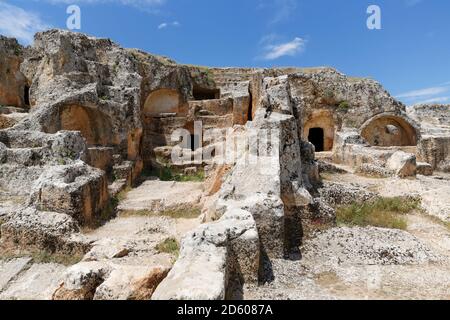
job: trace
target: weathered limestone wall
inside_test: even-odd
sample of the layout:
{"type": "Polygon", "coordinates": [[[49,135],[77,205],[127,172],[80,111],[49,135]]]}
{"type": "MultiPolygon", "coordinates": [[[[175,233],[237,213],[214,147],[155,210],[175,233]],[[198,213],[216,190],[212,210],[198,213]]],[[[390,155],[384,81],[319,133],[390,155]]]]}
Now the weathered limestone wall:
{"type": "Polygon", "coordinates": [[[415,106],[408,107],[407,111],[409,116],[421,124],[422,137],[418,147],[418,155],[419,159],[432,165],[433,169],[450,173],[450,105],[417,105],[415,106]]]}
{"type": "Polygon", "coordinates": [[[450,130],[450,105],[428,105],[416,105],[408,107],[407,110],[408,116],[413,119],[420,123],[423,134],[429,135],[442,133],[447,130],[450,130]]]}
{"type": "Polygon", "coordinates": [[[117,152],[134,160],[138,156],[135,152],[139,145],[142,128],[140,121],[140,86],[141,78],[137,72],[136,62],[128,52],[108,40],[91,38],[81,34],[58,30],[52,30],[36,34],[34,46],[29,50],[21,67],[31,82],[31,101],[33,113],[18,125],[17,129],[28,129],[54,133],[60,130],[80,130],[90,145],[113,146],[117,152]],[[135,141],[129,141],[130,134],[133,134],[135,141]]]}
{"type": "Polygon", "coordinates": [[[22,56],[24,48],[17,42],[17,40],[0,36],[0,106],[12,106],[21,108],[26,107],[25,102],[25,88],[27,85],[27,80],[24,75],[20,71],[20,65],[23,58],[22,56]]]}
{"type": "Polygon", "coordinates": [[[74,238],[71,236],[77,234],[80,226],[88,225],[98,220],[104,209],[108,206],[109,198],[105,172],[91,167],[86,164],[90,156],[84,139],[79,132],[67,131],[62,131],[55,134],[48,134],[36,131],[25,131],[9,129],[0,131],[0,188],[5,192],[14,197],[19,197],[24,200],[3,212],[2,219],[5,223],[1,227],[1,241],[0,246],[7,249],[42,250],[59,253],[76,254],[84,253],[90,245],[74,238]]]}
{"type": "Polygon", "coordinates": [[[248,149],[244,149],[230,173],[220,189],[215,207],[217,221],[203,225],[183,239],[180,258],[155,292],[153,299],[217,299],[232,298],[241,289],[244,282],[254,282],[266,276],[263,265],[267,260],[284,257],[291,249],[299,244],[291,234],[298,235],[301,225],[299,211],[311,202],[311,196],[303,186],[303,177],[299,133],[291,99],[289,84],[286,77],[266,78],[266,91],[261,100],[262,106],[256,113],[253,121],[241,135],[242,140],[258,137],[258,144],[250,143],[248,149]],[[190,266],[195,264],[210,271],[202,273],[190,266]],[[234,228],[230,229],[226,227],[231,220],[235,219],[234,228]]]}
{"type": "MultiPolygon", "coordinates": [[[[417,171],[417,158],[415,154],[402,151],[399,147],[372,147],[366,143],[360,135],[355,131],[345,131],[337,133],[336,141],[336,145],[333,152],[333,158],[334,162],[344,164],[356,168],[357,172],[374,176],[390,176],[395,175],[403,178],[416,175],[417,171]]],[[[411,151],[407,149],[404,151],[411,151]]]]}
{"type": "Polygon", "coordinates": [[[446,172],[450,172],[450,136],[423,136],[418,146],[418,156],[419,160],[430,164],[434,170],[446,172]]]}
{"type": "Polygon", "coordinates": [[[154,115],[158,115],[162,113],[173,113],[177,114],[182,113],[182,100],[179,93],[175,90],[171,89],[161,89],[153,92],[148,96],[145,102],[143,110],[144,115],[149,116],[154,115]]]}
{"type": "Polygon", "coordinates": [[[410,124],[413,123],[404,116],[385,114],[381,114],[367,121],[362,127],[361,132],[362,137],[372,146],[416,146],[420,137],[419,129],[410,124]]]}
{"type": "Polygon", "coordinates": [[[152,297],[153,300],[221,300],[232,297],[233,293],[231,288],[232,282],[249,281],[256,281],[259,262],[258,237],[255,223],[250,213],[246,211],[236,209],[227,211],[219,221],[201,226],[192,232],[187,234],[183,239],[179,258],[168,275],[157,288],[152,297]]]}
{"type": "Polygon", "coordinates": [[[103,209],[107,207],[109,199],[108,189],[106,175],[103,171],[92,168],[81,162],[68,166],[55,167],[41,175],[34,185],[30,200],[33,205],[42,210],[67,214],[71,216],[82,225],[88,225],[93,224],[100,215],[103,209]]]}
{"type": "Polygon", "coordinates": [[[305,124],[303,130],[303,136],[302,134],[303,139],[308,140],[310,134],[310,130],[314,128],[321,128],[324,132],[323,151],[330,151],[333,149],[334,141],[334,137],[336,128],[334,119],[333,114],[331,114],[329,110],[318,110],[313,112],[308,120],[304,121],[305,124]]]}

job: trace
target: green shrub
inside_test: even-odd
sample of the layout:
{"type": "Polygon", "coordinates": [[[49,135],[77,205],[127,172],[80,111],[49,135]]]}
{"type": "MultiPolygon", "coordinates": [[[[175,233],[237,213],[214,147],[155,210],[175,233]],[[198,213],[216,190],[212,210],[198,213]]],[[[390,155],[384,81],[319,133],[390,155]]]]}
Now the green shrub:
{"type": "Polygon", "coordinates": [[[324,92],[324,97],[329,100],[330,100],[334,99],[335,95],[333,90],[329,89],[326,89],[324,92]]]}
{"type": "Polygon", "coordinates": [[[16,56],[20,56],[22,52],[22,51],[21,47],[17,45],[14,49],[14,53],[16,56]]]}
{"type": "Polygon", "coordinates": [[[388,228],[405,230],[407,227],[407,223],[405,217],[403,215],[411,212],[420,209],[420,201],[416,199],[397,197],[395,198],[380,198],[371,202],[363,203],[355,203],[348,205],[339,207],[336,212],[338,225],[339,224],[354,226],[372,226],[384,228],[388,228]]]}
{"type": "Polygon", "coordinates": [[[348,101],[341,101],[338,106],[338,109],[343,111],[347,111],[350,107],[350,105],[348,101]]]}
{"type": "Polygon", "coordinates": [[[167,181],[188,182],[202,182],[205,178],[205,174],[203,169],[198,169],[196,173],[190,174],[184,174],[179,170],[165,166],[158,169],[151,169],[153,170],[143,172],[143,176],[151,176],[158,177],[162,181],[167,181]]]}
{"type": "Polygon", "coordinates": [[[180,248],[178,243],[176,239],[174,238],[168,238],[158,244],[155,248],[158,252],[159,253],[167,253],[175,256],[178,257],[180,248]]]}

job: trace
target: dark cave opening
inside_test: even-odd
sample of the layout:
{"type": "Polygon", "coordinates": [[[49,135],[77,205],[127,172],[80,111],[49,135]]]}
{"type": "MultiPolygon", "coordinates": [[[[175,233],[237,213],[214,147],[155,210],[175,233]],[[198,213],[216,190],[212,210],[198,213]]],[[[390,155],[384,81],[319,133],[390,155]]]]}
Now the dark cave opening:
{"type": "Polygon", "coordinates": [[[194,86],[193,91],[193,96],[195,100],[210,100],[219,99],[220,97],[220,90],[218,89],[211,89],[194,86]]]}
{"type": "Polygon", "coordinates": [[[24,88],[24,102],[25,106],[30,106],[30,88],[27,84],[24,88]]]}
{"type": "Polygon", "coordinates": [[[309,131],[308,140],[315,146],[315,150],[316,152],[320,152],[324,151],[324,129],[322,128],[311,128],[309,131]]]}

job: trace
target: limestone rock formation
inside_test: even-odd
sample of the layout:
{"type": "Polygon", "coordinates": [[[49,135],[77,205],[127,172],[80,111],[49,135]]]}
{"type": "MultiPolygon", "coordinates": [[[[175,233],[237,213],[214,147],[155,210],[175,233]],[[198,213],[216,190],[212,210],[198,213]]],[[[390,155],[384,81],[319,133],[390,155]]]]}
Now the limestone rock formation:
{"type": "Polygon", "coordinates": [[[0,36],[0,106],[8,106],[20,108],[24,108],[29,104],[28,97],[29,85],[25,76],[20,70],[21,64],[23,61],[23,52],[24,48],[16,41],[18,40],[0,36]]]}
{"type": "Polygon", "coordinates": [[[449,113],[450,105],[417,105],[408,109],[408,115],[415,120],[420,122],[422,126],[423,136],[418,146],[418,159],[432,165],[433,170],[438,170],[448,172],[450,171],[450,155],[449,144],[450,126],[449,113]]]}
{"type": "MultiPolygon", "coordinates": [[[[421,106],[407,107],[395,99],[375,80],[349,77],[331,68],[210,68],[185,65],[135,49],[125,49],[109,40],[61,30],[50,30],[36,34],[33,46],[24,49],[13,39],[0,37],[0,211],[1,249],[80,256],[80,262],[67,268],[57,265],[38,265],[22,259],[11,265],[1,262],[0,297],[21,298],[25,284],[34,283],[30,277],[14,280],[13,268],[28,271],[29,275],[52,270],[59,275],[55,281],[43,277],[45,298],[63,299],[237,299],[245,297],[247,287],[274,280],[274,269],[305,253],[305,262],[346,259],[354,266],[367,260],[379,265],[416,263],[423,264],[436,260],[434,254],[408,233],[371,228],[335,228],[338,207],[371,201],[380,197],[371,184],[362,186],[352,181],[328,181],[327,175],[353,176],[373,184],[377,179],[402,183],[431,183],[435,172],[450,171],[450,108],[446,106],[421,106]],[[354,254],[350,251],[365,241],[363,251],[354,254]],[[324,226],[330,229],[322,233],[313,233],[324,226]]],[[[417,196],[430,214],[448,219],[447,203],[437,206],[433,195],[423,192],[417,196]]],[[[448,188],[440,188],[438,194],[445,194],[448,188]]]]}

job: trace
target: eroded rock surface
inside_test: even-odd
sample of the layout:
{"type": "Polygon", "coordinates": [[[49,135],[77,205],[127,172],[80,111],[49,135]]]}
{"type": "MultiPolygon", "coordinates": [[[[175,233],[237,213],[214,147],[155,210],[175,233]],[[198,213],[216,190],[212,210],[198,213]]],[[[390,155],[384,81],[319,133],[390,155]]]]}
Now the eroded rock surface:
{"type": "Polygon", "coordinates": [[[439,171],[449,171],[449,106],[416,106],[407,108],[374,80],[347,76],[331,68],[212,68],[181,65],[172,60],[133,49],[124,49],[110,40],[60,30],[37,33],[33,45],[25,49],[15,40],[0,36],[0,240],[5,259],[0,261],[0,297],[7,299],[138,299],[351,298],[446,297],[444,287],[448,282],[447,232],[419,216],[408,217],[412,224],[407,231],[366,228],[336,227],[338,206],[375,200],[380,197],[404,196],[419,199],[427,215],[449,222],[448,177],[439,171]],[[53,263],[36,263],[28,258],[7,259],[6,254],[17,251],[28,257],[37,252],[51,255],[81,255],[81,262],[68,267],[53,263]],[[372,289],[372,281],[381,281],[386,290],[372,289]],[[159,174],[161,179],[144,177],[141,173],[159,174]],[[366,282],[368,290],[357,289],[366,282]]]}

